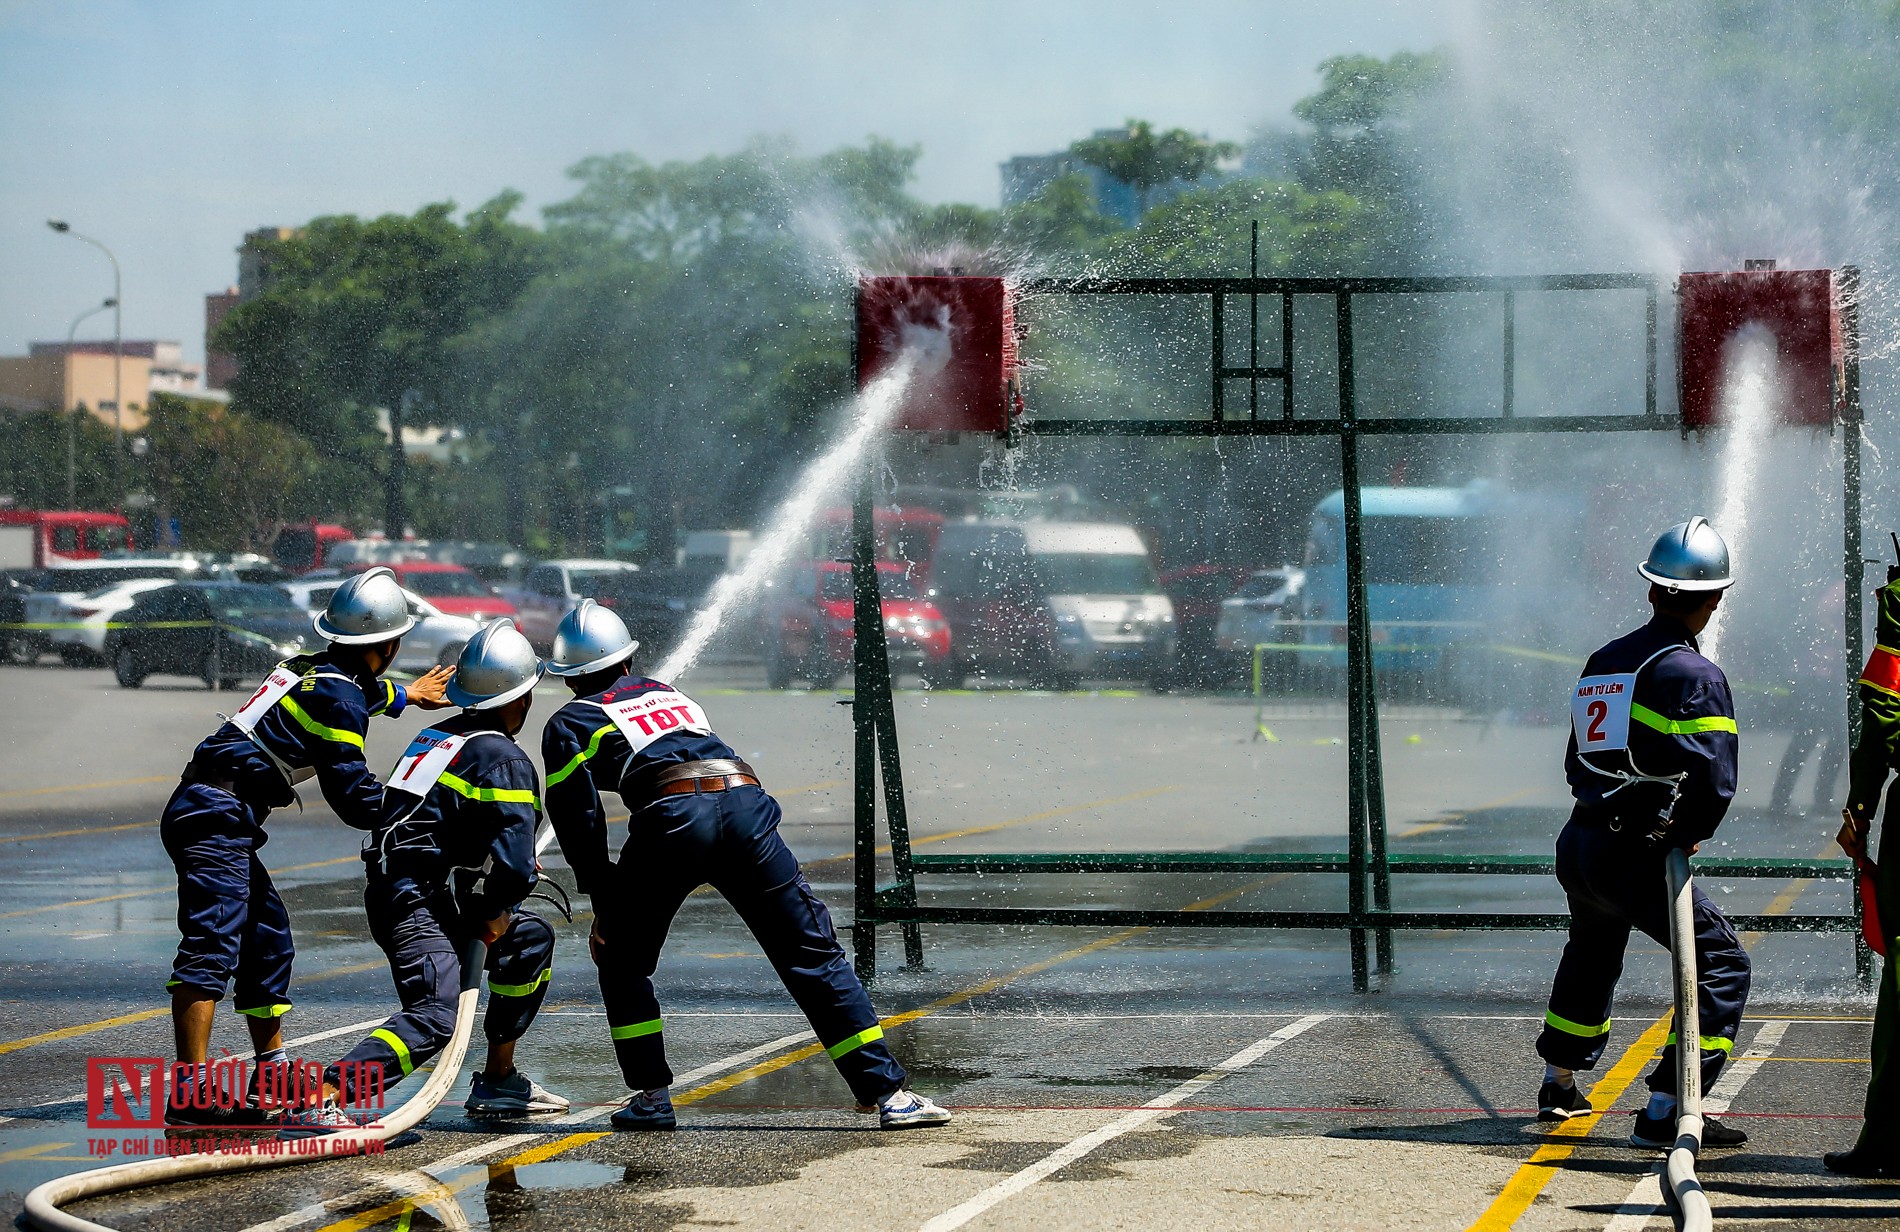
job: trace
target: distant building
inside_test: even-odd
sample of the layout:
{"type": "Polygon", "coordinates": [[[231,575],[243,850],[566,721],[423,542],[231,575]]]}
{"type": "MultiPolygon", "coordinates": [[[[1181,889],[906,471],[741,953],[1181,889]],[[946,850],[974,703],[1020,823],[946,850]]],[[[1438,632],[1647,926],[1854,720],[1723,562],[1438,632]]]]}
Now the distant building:
{"type": "Polygon", "coordinates": [[[209,390],[227,390],[237,372],[237,359],[228,353],[214,349],[211,342],[220,323],[239,301],[239,290],[235,285],[223,292],[207,294],[205,298],[205,384],[209,390]]]}
{"type": "MultiPolygon", "coordinates": [[[[202,368],[184,360],[181,343],[171,341],[146,340],[125,340],[122,353],[128,358],[137,357],[148,361],[147,380],[141,393],[164,392],[192,395],[201,393],[202,368]]],[[[115,350],[110,341],[85,341],[68,344],[64,342],[34,342],[29,345],[29,357],[72,355],[102,355],[110,358],[115,350]]],[[[136,400],[142,404],[148,399],[141,397],[136,400]]]]}
{"type": "MultiPolygon", "coordinates": [[[[64,344],[35,344],[29,356],[0,356],[0,409],[17,413],[52,411],[70,412],[83,406],[107,425],[114,423],[114,356],[109,341],[102,351],[76,347],[68,354],[64,344]]],[[[119,384],[126,403],[121,425],[129,431],[144,427],[150,394],[153,359],[135,352],[136,344],[127,342],[119,384]]]]}

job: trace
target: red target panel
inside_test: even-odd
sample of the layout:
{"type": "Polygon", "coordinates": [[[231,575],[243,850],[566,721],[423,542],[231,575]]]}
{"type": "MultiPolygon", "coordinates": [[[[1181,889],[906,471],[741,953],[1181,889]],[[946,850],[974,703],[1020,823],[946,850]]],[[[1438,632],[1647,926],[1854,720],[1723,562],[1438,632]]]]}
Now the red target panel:
{"type": "Polygon", "coordinates": [[[1016,334],[1010,293],[1003,278],[971,276],[891,276],[860,279],[857,312],[859,386],[864,386],[895,363],[907,345],[918,350],[919,375],[892,420],[892,427],[913,431],[1004,433],[1008,427],[1017,366],[1016,334]]]}
{"type": "Polygon", "coordinates": [[[1776,415],[1778,423],[1794,426],[1828,427],[1834,422],[1836,378],[1842,359],[1842,329],[1835,304],[1833,271],[1824,269],[1682,274],[1679,285],[1681,407],[1684,427],[1695,429],[1723,425],[1722,384],[1733,346],[1751,326],[1765,329],[1774,339],[1776,378],[1782,392],[1776,415]]]}

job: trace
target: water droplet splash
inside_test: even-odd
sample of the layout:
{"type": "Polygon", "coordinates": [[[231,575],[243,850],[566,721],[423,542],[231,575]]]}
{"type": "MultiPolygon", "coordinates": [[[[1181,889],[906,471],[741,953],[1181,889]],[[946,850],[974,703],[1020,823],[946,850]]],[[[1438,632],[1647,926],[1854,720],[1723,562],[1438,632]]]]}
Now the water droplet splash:
{"type": "MultiPolygon", "coordinates": [[[[1778,341],[1766,326],[1750,324],[1738,331],[1726,348],[1721,404],[1726,431],[1714,525],[1729,547],[1731,570],[1739,573],[1747,552],[1752,506],[1764,499],[1758,483],[1766,438],[1773,427],[1782,391],[1778,373],[1778,341]]],[[[1719,606],[1700,640],[1703,655],[1716,660],[1728,604],[1719,606]]]]}

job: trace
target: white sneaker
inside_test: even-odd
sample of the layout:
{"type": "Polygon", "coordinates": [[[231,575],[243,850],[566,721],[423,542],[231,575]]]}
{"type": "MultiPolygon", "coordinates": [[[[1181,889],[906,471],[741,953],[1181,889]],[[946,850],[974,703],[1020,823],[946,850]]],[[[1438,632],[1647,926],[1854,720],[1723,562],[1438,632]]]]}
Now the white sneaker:
{"type": "Polygon", "coordinates": [[[472,1117],[534,1116],[566,1113],[569,1108],[569,1101],[544,1089],[519,1070],[499,1079],[491,1079],[479,1073],[475,1075],[465,1109],[472,1117]]]}
{"type": "Polygon", "coordinates": [[[940,1126],[949,1123],[952,1114],[927,1098],[905,1088],[900,1088],[880,1100],[877,1108],[881,1129],[898,1129],[940,1126]]]}
{"type": "Polygon", "coordinates": [[[282,1120],[279,1132],[280,1139],[294,1139],[332,1134],[361,1128],[360,1124],[344,1112],[334,1100],[327,1100],[319,1104],[286,1114],[282,1120]]]}

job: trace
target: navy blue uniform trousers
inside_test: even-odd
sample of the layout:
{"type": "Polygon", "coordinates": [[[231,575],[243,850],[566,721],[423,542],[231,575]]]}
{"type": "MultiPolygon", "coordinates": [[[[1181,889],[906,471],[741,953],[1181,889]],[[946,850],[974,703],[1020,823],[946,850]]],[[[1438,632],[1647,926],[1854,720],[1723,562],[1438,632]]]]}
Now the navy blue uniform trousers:
{"type": "MultiPolygon", "coordinates": [[[[1555,977],[1537,1051],[1549,1063],[1572,1070],[1592,1070],[1605,1049],[1611,1032],[1611,1005],[1632,928],[1669,947],[1669,900],[1665,867],[1666,851],[1622,832],[1572,821],[1561,831],[1556,848],[1556,874],[1567,895],[1572,918],[1568,939],[1555,977]]],[[[1703,1090],[1710,1089],[1731,1051],[1750,986],[1751,963],[1730,923],[1698,886],[1692,889],[1698,981],[1699,1038],[1703,1090]]],[[[1659,1063],[1647,1079],[1651,1090],[1674,1094],[1676,1033],[1671,1033],[1659,1063]]]]}
{"type": "Polygon", "coordinates": [[[908,1076],[882,1039],[878,1017],[839,942],[826,906],[813,894],[794,857],[778,833],[780,805],[758,786],[743,786],[720,792],[663,795],[634,813],[609,893],[592,895],[603,945],[596,955],[603,998],[618,1061],[628,1089],[638,1091],[670,1086],[673,1076],[665,1058],[661,1014],[652,978],[673,916],[690,892],[709,882],[734,908],[757,940],[860,1104],[870,1105],[904,1085],[908,1076]]]}
{"type": "Polygon", "coordinates": [[[234,1006],[240,1013],[261,1017],[278,1017],[290,1008],[289,988],[294,949],[287,912],[272,879],[256,854],[268,840],[258,810],[226,790],[199,783],[180,783],[167,803],[160,822],[161,839],[178,875],[178,927],[182,937],[167,987],[188,986],[222,998],[234,979],[234,1006]]]}
{"type": "MultiPolygon", "coordinates": [[[[386,889],[372,882],[364,898],[371,934],[387,954],[402,1010],[377,1028],[327,1071],[326,1079],[340,1088],[345,1102],[359,1107],[371,1102],[374,1093],[354,1089],[378,1072],[384,1087],[392,1086],[439,1053],[453,1033],[462,977],[460,950],[479,930],[480,922],[461,919],[446,894],[411,906],[394,906],[386,889]]],[[[490,1044],[517,1040],[524,1034],[545,997],[551,971],[554,932],[538,914],[516,910],[504,935],[488,947],[484,968],[489,978],[489,999],[483,1031],[490,1044]]]]}

